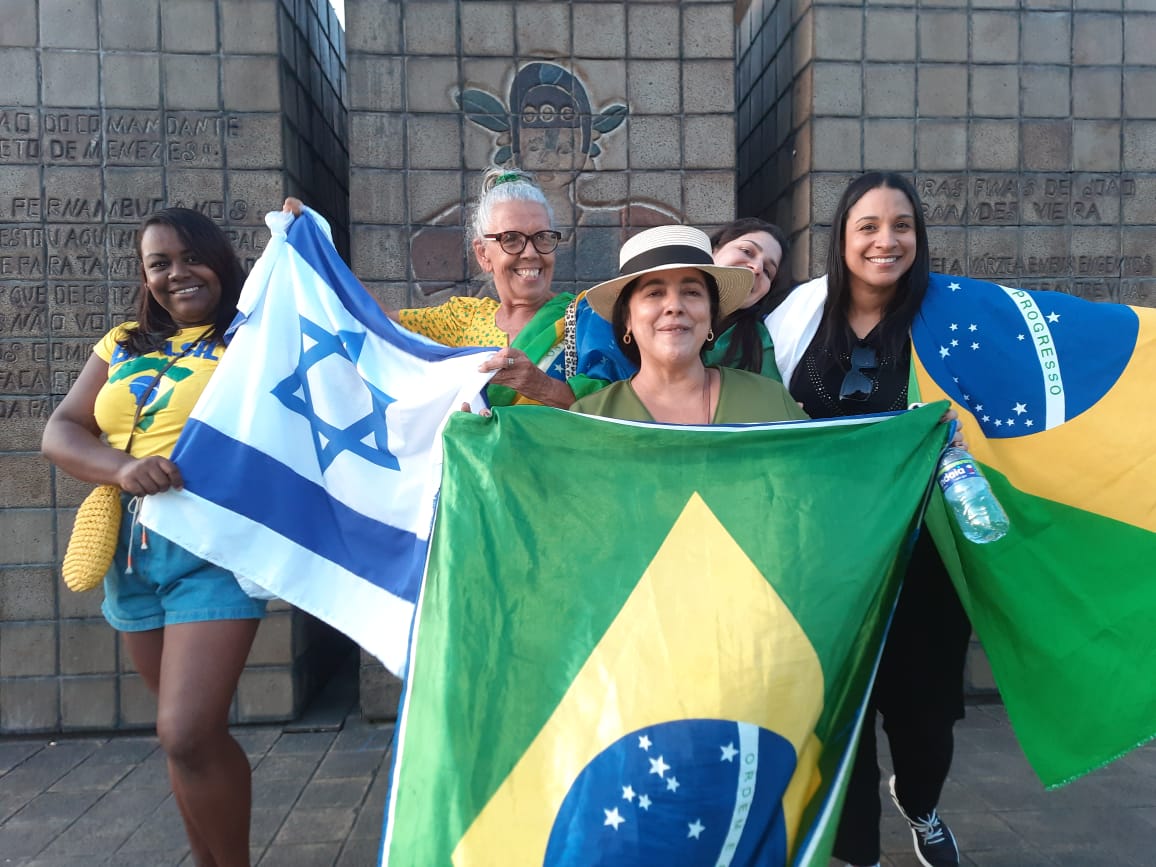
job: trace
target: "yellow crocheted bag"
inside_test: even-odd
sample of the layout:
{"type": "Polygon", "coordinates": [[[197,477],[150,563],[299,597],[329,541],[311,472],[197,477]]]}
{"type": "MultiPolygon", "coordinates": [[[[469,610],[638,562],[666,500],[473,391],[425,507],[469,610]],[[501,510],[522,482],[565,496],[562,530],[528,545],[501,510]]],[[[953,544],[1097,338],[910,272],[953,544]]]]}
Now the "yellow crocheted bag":
{"type": "Polygon", "coordinates": [[[119,486],[110,484],[97,487],[86,497],[79,507],[63,563],[62,573],[65,584],[73,591],[80,592],[89,590],[100,584],[112,563],[122,516],[121,493],[119,486]]]}

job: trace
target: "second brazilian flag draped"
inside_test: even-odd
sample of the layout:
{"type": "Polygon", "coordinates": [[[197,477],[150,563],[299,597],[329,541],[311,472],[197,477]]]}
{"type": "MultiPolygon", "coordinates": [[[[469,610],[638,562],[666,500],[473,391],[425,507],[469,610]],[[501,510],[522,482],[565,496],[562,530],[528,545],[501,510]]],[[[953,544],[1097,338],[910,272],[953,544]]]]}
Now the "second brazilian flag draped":
{"type": "Polygon", "coordinates": [[[661,428],[605,421],[539,408],[499,410],[491,420],[462,414],[447,428],[441,500],[412,648],[410,679],[402,714],[382,859],[388,864],[531,865],[826,864],[844,765],[897,585],[897,559],[905,549],[943,439],[940,405],[890,418],[738,429],[661,428]]]}

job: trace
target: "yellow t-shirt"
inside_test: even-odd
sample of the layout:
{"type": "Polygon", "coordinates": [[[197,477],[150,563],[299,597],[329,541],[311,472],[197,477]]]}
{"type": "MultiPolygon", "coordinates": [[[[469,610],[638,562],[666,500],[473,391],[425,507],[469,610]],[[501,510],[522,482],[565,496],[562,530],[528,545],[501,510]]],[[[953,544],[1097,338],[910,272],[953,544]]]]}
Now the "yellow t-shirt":
{"type": "Polygon", "coordinates": [[[191,349],[165,372],[150,394],[141,413],[132,445],[132,455],[139,458],[154,455],[169,456],[195,404],[208,382],[224,350],[223,344],[197,339],[207,331],[207,326],[197,326],[181,330],[168,341],[164,350],[139,356],[131,354],[117,343],[132,322],[108,332],[94,348],[94,352],[109,364],[109,377],[98,393],[95,404],[95,420],[113,448],[123,449],[127,443],[135,414],[137,397],[150,383],[165,363],[194,343],[191,349]]]}
{"type": "Polygon", "coordinates": [[[403,309],[398,311],[400,323],[409,330],[420,334],[443,345],[453,347],[486,346],[504,347],[508,345],[508,336],[497,327],[494,318],[500,304],[492,298],[455,296],[443,304],[432,307],[403,309]]]}

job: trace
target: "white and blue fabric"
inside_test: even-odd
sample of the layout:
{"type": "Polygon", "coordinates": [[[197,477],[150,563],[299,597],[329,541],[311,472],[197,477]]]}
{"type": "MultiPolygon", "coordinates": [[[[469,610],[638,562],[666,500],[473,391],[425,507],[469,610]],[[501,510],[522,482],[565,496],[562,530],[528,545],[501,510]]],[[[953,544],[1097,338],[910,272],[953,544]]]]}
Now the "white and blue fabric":
{"type": "Polygon", "coordinates": [[[413,611],[419,592],[440,478],[442,425],[464,402],[482,408],[481,391],[491,374],[477,370],[493,349],[445,347],[406,331],[388,318],[338,256],[325,222],[308,208],[300,218],[277,212],[265,217],[273,236],[246,282],[229,348],[189,419],[172,455],[184,478],[185,489],[146,498],[141,517],[144,524],[200,556],[234,572],[247,588],[250,583],[303,609],[350,636],[396,673],[404,673],[413,611]]]}

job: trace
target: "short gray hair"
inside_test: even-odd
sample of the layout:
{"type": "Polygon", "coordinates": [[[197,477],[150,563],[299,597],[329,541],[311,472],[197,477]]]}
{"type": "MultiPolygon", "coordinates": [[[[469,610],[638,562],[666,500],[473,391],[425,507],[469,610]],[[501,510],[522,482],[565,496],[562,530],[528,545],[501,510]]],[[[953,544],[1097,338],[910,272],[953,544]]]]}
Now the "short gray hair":
{"type": "Polygon", "coordinates": [[[470,224],[473,240],[480,240],[489,229],[494,206],[506,202],[531,202],[539,204],[545,208],[551,228],[555,225],[553,212],[544,194],[534,181],[531,175],[518,169],[491,167],[484,173],[481,192],[473,208],[470,224]]]}

